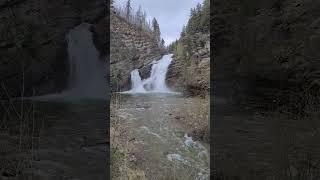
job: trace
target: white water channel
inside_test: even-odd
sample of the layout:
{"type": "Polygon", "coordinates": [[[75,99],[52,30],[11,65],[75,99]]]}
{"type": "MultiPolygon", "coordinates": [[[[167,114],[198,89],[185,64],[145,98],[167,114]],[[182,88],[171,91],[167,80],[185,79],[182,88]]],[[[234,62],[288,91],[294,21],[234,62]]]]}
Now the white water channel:
{"type": "Polygon", "coordinates": [[[122,93],[134,94],[137,93],[176,93],[171,90],[167,87],[166,82],[166,76],[170,63],[171,65],[172,58],[172,54],[169,54],[164,56],[159,60],[153,62],[150,77],[146,79],[142,79],[137,68],[131,72],[131,90],[123,92],[122,93]]]}

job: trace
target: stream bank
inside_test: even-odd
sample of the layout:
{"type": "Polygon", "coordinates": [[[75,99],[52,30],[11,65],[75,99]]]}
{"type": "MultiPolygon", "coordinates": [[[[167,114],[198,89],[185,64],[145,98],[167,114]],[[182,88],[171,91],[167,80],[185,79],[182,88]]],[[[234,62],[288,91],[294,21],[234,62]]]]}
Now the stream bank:
{"type": "Polygon", "coordinates": [[[194,135],[191,126],[186,122],[202,122],[202,127],[206,127],[207,134],[209,131],[209,112],[203,112],[210,107],[202,108],[210,104],[204,104],[202,99],[198,98],[187,98],[182,96],[172,95],[151,94],[138,95],[116,94],[112,97],[111,110],[111,156],[112,162],[119,162],[112,166],[112,178],[147,179],[209,179],[209,146],[206,141],[202,141],[194,135]]]}

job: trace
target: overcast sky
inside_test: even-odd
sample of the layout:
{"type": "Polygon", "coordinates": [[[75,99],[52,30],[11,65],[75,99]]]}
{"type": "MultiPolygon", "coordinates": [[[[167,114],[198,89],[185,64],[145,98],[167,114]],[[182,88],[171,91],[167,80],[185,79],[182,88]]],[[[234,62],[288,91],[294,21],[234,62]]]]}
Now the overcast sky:
{"type": "MultiPolygon", "coordinates": [[[[134,8],[135,12],[138,8],[140,4],[143,10],[145,10],[148,16],[148,19],[152,20],[153,16],[157,19],[160,26],[161,33],[161,37],[165,40],[166,44],[167,45],[179,38],[183,25],[186,25],[190,15],[190,9],[196,6],[198,2],[202,3],[204,0],[131,0],[133,9],[134,8]]],[[[124,6],[128,0],[115,0],[116,7],[119,5],[124,6]]]]}

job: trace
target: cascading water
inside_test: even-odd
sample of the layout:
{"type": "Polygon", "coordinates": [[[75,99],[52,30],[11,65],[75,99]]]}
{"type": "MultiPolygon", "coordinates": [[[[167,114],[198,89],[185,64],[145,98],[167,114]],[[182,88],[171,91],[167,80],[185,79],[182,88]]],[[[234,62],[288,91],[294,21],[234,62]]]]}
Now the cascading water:
{"type": "Polygon", "coordinates": [[[160,60],[153,63],[151,71],[151,74],[149,78],[142,80],[139,74],[139,73],[138,69],[133,70],[131,73],[131,81],[132,85],[131,90],[124,92],[125,93],[146,93],[150,92],[157,93],[172,93],[172,91],[166,86],[166,82],[165,81],[168,68],[172,60],[172,54],[171,54],[163,56],[160,60]]]}
{"type": "Polygon", "coordinates": [[[66,90],[60,93],[41,96],[32,97],[28,98],[34,100],[47,101],[59,99],[64,100],[94,99],[107,99],[107,82],[105,77],[106,75],[106,65],[105,61],[101,59],[97,50],[94,45],[93,40],[92,32],[89,30],[91,25],[87,23],[83,23],[70,30],[66,37],[68,44],[69,66],[70,66],[69,73],[68,86],[66,90]]]}
{"type": "Polygon", "coordinates": [[[143,82],[139,74],[139,71],[136,69],[132,71],[131,74],[131,75],[132,91],[137,92],[145,92],[145,90],[143,86],[143,82]]]}
{"type": "Polygon", "coordinates": [[[105,98],[107,95],[107,83],[105,78],[106,72],[106,66],[105,62],[99,57],[99,53],[95,47],[93,42],[92,35],[89,29],[91,25],[86,23],[82,23],[82,24],[78,26],[71,30],[67,35],[68,46],[68,50],[70,66],[70,74],[69,78],[68,89],[66,93],[74,97],[87,98],[105,98]]]}

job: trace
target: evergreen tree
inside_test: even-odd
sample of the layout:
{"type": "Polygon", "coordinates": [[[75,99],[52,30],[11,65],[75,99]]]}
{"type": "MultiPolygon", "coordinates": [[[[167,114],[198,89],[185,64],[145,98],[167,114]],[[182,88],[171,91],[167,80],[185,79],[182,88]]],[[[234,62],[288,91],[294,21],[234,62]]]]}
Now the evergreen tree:
{"type": "Polygon", "coordinates": [[[147,24],[148,26],[146,19],[147,15],[145,11],[143,11],[141,19],[141,25],[143,29],[147,29],[147,24]]]}
{"type": "Polygon", "coordinates": [[[164,49],[165,45],[165,42],[163,38],[161,41],[161,45],[164,49]]]}
{"type": "Polygon", "coordinates": [[[184,25],[181,32],[180,36],[183,37],[186,35],[186,26],[184,25]]]}
{"type": "Polygon", "coordinates": [[[129,20],[130,20],[132,7],[131,6],[131,0],[128,0],[126,6],[126,19],[129,20]]]}
{"type": "Polygon", "coordinates": [[[203,32],[210,32],[210,1],[208,0],[204,0],[202,8],[202,12],[201,23],[200,21],[201,25],[201,26],[203,30],[203,32]]]}
{"type": "Polygon", "coordinates": [[[196,7],[196,14],[197,18],[201,18],[202,12],[202,6],[199,2],[196,7]]]}
{"type": "Polygon", "coordinates": [[[138,25],[138,26],[142,28],[143,20],[143,18],[142,9],[140,5],[139,8],[137,12],[136,13],[136,22],[138,25]]]}
{"type": "Polygon", "coordinates": [[[195,32],[196,24],[195,20],[197,19],[195,19],[196,15],[196,9],[192,8],[191,7],[190,18],[187,25],[186,30],[187,33],[190,34],[191,34],[195,32]]]}
{"type": "Polygon", "coordinates": [[[160,43],[160,35],[161,37],[160,29],[159,25],[156,19],[157,18],[153,18],[152,24],[153,30],[154,35],[158,44],[160,45],[161,41],[160,43]]]}
{"type": "Polygon", "coordinates": [[[191,11],[189,20],[186,27],[186,32],[189,34],[193,34],[199,32],[209,32],[210,28],[210,1],[208,0],[204,0],[203,4],[202,6],[199,2],[196,7],[197,8],[192,8],[191,11]]]}

